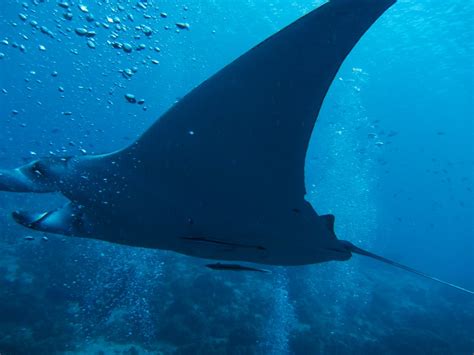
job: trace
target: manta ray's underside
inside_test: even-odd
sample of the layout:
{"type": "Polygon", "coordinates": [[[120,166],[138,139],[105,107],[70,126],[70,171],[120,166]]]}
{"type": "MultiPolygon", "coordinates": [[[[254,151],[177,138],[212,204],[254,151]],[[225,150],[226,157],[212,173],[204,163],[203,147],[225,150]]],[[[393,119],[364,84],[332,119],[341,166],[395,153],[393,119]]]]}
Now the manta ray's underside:
{"type": "MultiPolygon", "coordinates": [[[[396,0],[333,0],[306,15],[253,48],[194,89],[168,111],[132,145],[123,150],[105,155],[40,159],[17,169],[0,171],[0,190],[15,192],[60,192],[71,201],[60,209],[44,213],[14,212],[12,217],[21,224],[36,230],[73,236],[92,238],[128,245],[170,250],[197,257],[278,265],[298,265],[349,259],[353,253],[366,255],[414,272],[418,272],[360,249],[349,242],[338,240],[334,232],[334,217],[330,215],[319,216],[305,198],[304,173],[305,157],[312,130],[326,94],[341,64],[361,37],[396,0]]],[[[256,270],[234,264],[218,264],[209,265],[212,269],[256,270]]]]}

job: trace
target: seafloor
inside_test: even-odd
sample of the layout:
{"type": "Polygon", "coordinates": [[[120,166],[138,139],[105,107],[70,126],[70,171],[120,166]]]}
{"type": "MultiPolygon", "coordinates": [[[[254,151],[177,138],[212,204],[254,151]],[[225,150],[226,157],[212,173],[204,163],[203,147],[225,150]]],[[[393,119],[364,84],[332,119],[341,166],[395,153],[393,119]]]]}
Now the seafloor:
{"type": "Polygon", "coordinates": [[[126,248],[97,242],[51,237],[48,241],[15,239],[12,235],[19,234],[16,226],[2,232],[11,235],[9,249],[3,249],[0,262],[0,347],[2,354],[220,354],[264,354],[271,353],[326,354],[468,354],[474,346],[472,323],[474,304],[472,297],[428,282],[414,282],[414,277],[368,262],[353,261],[349,264],[334,264],[273,270],[272,274],[223,273],[206,269],[201,261],[168,253],[126,248]]]}

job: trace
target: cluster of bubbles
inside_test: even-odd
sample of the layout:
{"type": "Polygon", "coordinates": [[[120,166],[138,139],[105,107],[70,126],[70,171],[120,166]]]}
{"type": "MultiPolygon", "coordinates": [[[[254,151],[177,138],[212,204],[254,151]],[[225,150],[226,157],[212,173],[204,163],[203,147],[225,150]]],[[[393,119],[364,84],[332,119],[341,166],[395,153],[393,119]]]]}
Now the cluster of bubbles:
{"type": "MultiPolygon", "coordinates": [[[[321,141],[316,149],[318,157],[310,161],[309,166],[324,167],[315,171],[318,183],[310,183],[311,187],[308,192],[309,200],[316,203],[321,212],[336,214],[336,234],[339,239],[348,240],[368,248],[374,240],[377,223],[377,209],[372,190],[377,183],[376,159],[380,152],[379,147],[383,145],[376,134],[370,133],[368,141],[363,139],[363,132],[374,132],[377,128],[376,124],[367,117],[360,93],[369,78],[368,74],[360,68],[354,68],[347,78],[340,77],[335,82],[334,91],[339,91],[337,104],[327,103],[332,107],[325,118],[320,116],[320,120],[330,124],[320,127],[321,141]],[[320,191],[316,186],[324,186],[320,191]]],[[[362,307],[370,301],[370,287],[359,287],[360,279],[356,270],[358,266],[352,263],[333,263],[330,267],[320,266],[308,269],[307,281],[309,296],[318,299],[330,296],[332,300],[331,316],[333,329],[329,330],[329,334],[344,333],[348,320],[347,306],[356,304],[362,307]]]]}
{"type": "Polygon", "coordinates": [[[268,318],[264,327],[259,350],[262,354],[278,355],[282,354],[290,354],[289,338],[292,328],[296,322],[296,316],[289,295],[288,288],[289,280],[286,270],[282,269],[278,269],[274,275],[272,282],[272,295],[268,300],[271,304],[272,311],[268,318]]]}
{"type": "MultiPolygon", "coordinates": [[[[177,41],[177,37],[192,30],[191,11],[185,4],[166,4],[151,0],[123,1],[102,1],[90,2],[75,0],[51,2],[39,0],[31,0],[8,5],[19,10],[1,20],[2,25],[14,28],[0,36],[0,60],[17,69],[17,75],[23,75],[24,86],[12,83],[10,87],[0,87],[0,94],[7,100],[9,108],[5,112],[5,129],[0,135],[1,139],[17,140],[14,129],[19,126],[26,131],[25,137],[36,128],[36,121],[29,117],[38,115],[37,108],[49,118],[37,124],[48,139],[49,150],[43,141],[38,149],[31,150],[30,155],[51,155],[96,154],[92,137],[103,140],[108,132],[102,127],[108,123],[87,116],[87,108],[97,104],[112,116],[111,109],[125,111],[121,119],[133,118],[133,122],[127,121],[123,124],[127,126],[133,124],[139,132],[149,123],[145,120],[136,120],[141,111],[156,110],[158,97],[154,97],[153,105],[148,102],[148,85],[140,85],[138,80],[133,80],[139,72],[142,76],[158,75],[171,56],[168,47],[177,41]],[[78,134],[69,138],[67,133],[56,136],[57,140],[49,138],[50,133],[73,131],[78,134]],[[25,100],[16,100],[25,95],[29,104],[24,106],[25,100]],[[52,89],[57,87],[57,97],[52,89]],[[122,110],[122,105],[131,105],[122,110]]],[[[122,122],[118,119],[110,123],[111,128],[121,127],[122,122]]],[[[137,133],[124,135],[123,140],[130,141],[137,133]]],[[[109,150],[129,143],[116,142],[109,150]]],[[[29,160],[33,157],[22,157],[29,160]]]]}
{"type": "Polygon", "coordinates": [[[87,342],[94,342],[98,334],[107,333],[114,336],[118,339],[128,339],[132,341],[139,341],[144,344],[151,344],[156,336],[156,315],[153,311],[150,303],[159,297],[159,290],[163,275],[163,263],[160,259],[160,254],[152,250],[132,250],[123,247],[107,245],[107,246],[95,248],[96,257],[102,259],[99,270],[84,282],[90,287],[83,290],[82,300],[76,312],[79,319],[78,326],[78,335],[87,342]]]}
{"type": "MultiPolygon", "coordinates": [[[[40,52],[45,52],[52,47],[58,48],[57,43],[67,43],[59,47],[62,52],[69,52],[74,55],[81,55],[81,61],[88,58],[90,62],[83,65],[100,65],[100,58],[109,53],[105,47],[117,50],[117,55],[123,55],[118,61],[108,61],[102,75],[107,75],[107,70],[113,65],[121,65],[122,62],[135,63],[127,67],[117,68],[116,72],[123,78],[129,80],[136,74],[140,66],[159,65],[162,48],[161,44],[164,40],[164,32],[172,32],[177,33],[190,30],[191,26],[187,21],[188,7],[184,5],[179,12],[172,14],[160,10],[159,6],[151,0],[139,0],[134,4],[113,4],[108,1],[104,3],[92,4],[101,7],[96,9],[102,16],[95,16],[92,9],[84,3],[72,1],[59,1],[53,9],[52,5],[40,0],[35,0],[31,2],[22,2],[18,20],[10,20],[10,25],[16,28],[15,36],[7,36],[0,40],[0,60],[9,56],[9,49],[16,49],[23,53],[27,53],[34,50],[35,45],[40,52]],[[77,46],[81,44],[73,36],[84,39],[83,44],[92,51],[102,46],[102,51],[90,55],[83,54],[77,46]],[[52,16],[40,16],[47,11],[52,16]],[[38,8],[44,5],[44,9],[38,8]]],[[[123,92],[122,97],[123,102],[141,105],[146,111],[145,99],[129,92],[123,92]]],[[[61,83],[58,87],[59,92],[66,93],[66,88],[61,83]]],[[[21,110],[15,109],[10,113],[14,116],[19,114],[21,110]]],[[[57,77],[59,71],[53,70],[50,76],[57,77]]],[[[9,91],[5,88],[1,88],[2,93],[7,95],[9,91]]],[[[63,115],[72,116],[72,111],[65,111],[63,115]]],[[[125,85],[117,83],[118,88],[125,89],[125,85]]],[[[36,83],[40,84],[43,80],[35,77],[36,83]]],[[[30,76],[36,75],[35,71],[30,71],[30,76]]],[[[33,90],[32,86],[27,88],[28,92],[33,90]]],[[[27,83],[32,79],[24,78],[27,83]]],[[[37,56],[34,52],[30,56],[37,56]]],[[[56,58],[59,53],[53,54],[56,58]]],[[[89,92],[94,89],[89,87],[89,92]]]]}

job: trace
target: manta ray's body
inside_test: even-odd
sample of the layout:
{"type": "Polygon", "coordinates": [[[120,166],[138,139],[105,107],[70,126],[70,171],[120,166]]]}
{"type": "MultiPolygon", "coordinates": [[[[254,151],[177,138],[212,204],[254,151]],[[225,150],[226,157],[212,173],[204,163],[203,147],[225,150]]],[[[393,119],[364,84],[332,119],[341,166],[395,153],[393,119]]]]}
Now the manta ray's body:
{"type": "Polygon", "coordinates": [[[59,191],[72,201],[59,210],[43,213],[15,212],[14,217],[19,223],[37,230],[74,236],[94,238],[134,246],[171,250],[193,256],[223,260],[236,260],[277,265],[297,265],[349,259],[354,252],[382,259],[336,238],[334,231],[334,216],[319,216],[305,199],[304,173],[305,157],[312,130],[326,94],[341,64],[359,39],[395,0],[333,0],[308,14],[266,40],[227,66],[188,94],[160,118],[147,132],[128,148],[108,155],[44,159],[11,171],[0,171],[0,190],[13,191],[48,192],[59,191]]]}

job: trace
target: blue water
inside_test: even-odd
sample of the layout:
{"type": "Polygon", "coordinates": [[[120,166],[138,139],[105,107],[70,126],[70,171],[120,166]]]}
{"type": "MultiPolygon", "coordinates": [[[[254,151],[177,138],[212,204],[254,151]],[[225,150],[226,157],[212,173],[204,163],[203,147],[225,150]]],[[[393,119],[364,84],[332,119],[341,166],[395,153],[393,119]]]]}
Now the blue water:
{"type": "MultiPolygon", "coordinates": [[[[13,222],[9,213],[15,209],[49,210],[64,202],[62,196],[0,193],[0,354],[306,354],[471,354],[474,350],[474,297],[357,256],[346,262],[294,268],[276,268],[271,275],[229,274],[207,270],[203,261],[167,252],[129,248],[96,241],[47,235],[24,229],[13,222]]],[[[348,57],[331,88],[316,125],[307,158],[306,179],[309,200],[320,214],[336,214],[336,234],[377,253],[474,290],[474,1],[401,0],[372,27],[348,57]]],[[[52,0],[1,0],[0,15],[0,167],[13,168],[42,156],[105,153],[129,144],[157,119],[167,108],[204,79],[259,42],[324,1],[282,0],[245,0],[207,1],[144,0],[147,10],[137,8],[136,0],[69,0],[73,20],[63,18],[67,11],[52,0]],[[114,31],[135,48],[144,43],[144,50],[128,53],[111,46],[114,31]],[[95,30],[94,49],[73,30],[83,27],[95,30]],[[128,93],[146,101],[141,105],[128,103],[124,96],[128,93]],[[86,5],[94,20],[89,23],[78,5],[86,5]],[[145,25],[154,31],[149,37],[135,27],[145,25]],[[176,23],[189,23],[189,29],[178,30],[176,23]]]]}

